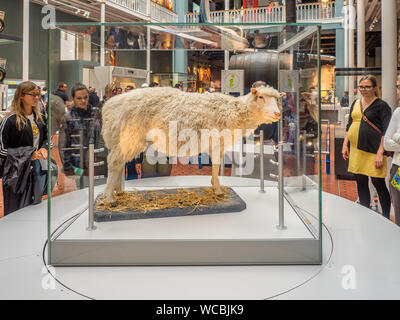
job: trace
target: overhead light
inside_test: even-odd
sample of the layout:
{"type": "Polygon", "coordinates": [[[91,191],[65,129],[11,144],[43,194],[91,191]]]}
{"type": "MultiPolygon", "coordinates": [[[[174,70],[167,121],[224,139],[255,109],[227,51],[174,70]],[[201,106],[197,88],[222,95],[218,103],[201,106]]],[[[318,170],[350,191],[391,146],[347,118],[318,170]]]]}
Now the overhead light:
{"type": "Polygon", "coordinates": [[[75,13],[75,14],[79,14],[80,13],[80,9],[77,9],[75,13]]]}

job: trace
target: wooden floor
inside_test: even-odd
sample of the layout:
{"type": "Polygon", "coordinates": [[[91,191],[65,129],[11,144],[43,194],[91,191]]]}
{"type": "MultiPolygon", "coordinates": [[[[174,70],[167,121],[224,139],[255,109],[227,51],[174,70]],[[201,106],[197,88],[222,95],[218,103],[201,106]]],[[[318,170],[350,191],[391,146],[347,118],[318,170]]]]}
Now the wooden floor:
{"type": "MultiPolygon", "coordinates": [[[[356,201],[357,195],[356,185],[354,181],[343,180],[339,180],[339,184],[334,173],[334,148],[333,125],[331,125],[330,135],[331,137],[331,153],[330,174],[326,174],[326,163],[323,161],[322,170],[322,187],[323,191],[337,195],[339,195],[352,201],[356,201]]],[[[173,165],[171,175],[175,176],[184,175],[211,175],[211,166],[203,166],[200,170],[197,165],[183,165],[178,163],[177,165],[173,165]]],[[[52,196],[56,196],[65,193],[75,191],[76,189],[75,181],[72,179],[59,172],[59,177],[52,196]]],[[[59,164],[59,168],[61,168],[61,163],[57,147],[57,141],[53,141],[54,145],[51,154],[52,158],[59,164]]],[[[1,186],[0,182],[0,218],[3,217],[3,200],[1,186]]],[[[231,168],[225,168],[225,176],[231,176],[231,168]]],[[[326,125],[322,130],[323,132],[322,140],[325,141],[324,133],[326,132],[326,125]]]]}

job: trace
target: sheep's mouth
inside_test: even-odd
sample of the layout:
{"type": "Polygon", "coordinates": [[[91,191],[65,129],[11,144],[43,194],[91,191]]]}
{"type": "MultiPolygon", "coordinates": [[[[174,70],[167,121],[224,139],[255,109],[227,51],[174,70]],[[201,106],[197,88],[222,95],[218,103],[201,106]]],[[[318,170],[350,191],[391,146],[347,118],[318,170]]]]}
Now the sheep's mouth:
{"type": "Polygon", "coordinates": [[[270,116],[270,119],[274,122],[278,121],[278,119],[279,121],[281,116],[279,115],[280,116],[273,115],[274,116],[270,116]]]}

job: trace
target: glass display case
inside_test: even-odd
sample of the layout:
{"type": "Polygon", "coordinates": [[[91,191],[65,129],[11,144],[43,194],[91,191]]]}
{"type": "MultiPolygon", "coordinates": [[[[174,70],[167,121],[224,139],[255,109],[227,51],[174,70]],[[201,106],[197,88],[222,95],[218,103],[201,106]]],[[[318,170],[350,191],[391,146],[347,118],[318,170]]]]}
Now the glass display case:
{"type": "Polygon", "coordinates": [[[50,96],[48,108],[49,126],[53,147],[49,152],[59,167],[47,174],[57,177],[57,183],[49,186],[47,263],[57,266],[140,265],[240,265],[263,264],[322,264],[320,94],[320,26],[309,24],[209,24],[71,23],[58,25],[50,31],[49,92],[53,92],[59,82],[77,83],[81,78],[79,71],[64,73],[60,65],[60,32],[81,35],[91,52],[94,68],[112,66],[140,73],[141,82],[132,89],[111,76],[107,78],[111,82],[87,91],[84,85],[78,83],[69,94],[72,104],[60,118],[56,105],[50,96]],[[269,43],[263,49],[255,48],[251,36],[264,34],[269,43]],[[104,45],[100,40],[104,31],[104,45]],[[92,99],[96,92],[100,99],[92,99]]]}

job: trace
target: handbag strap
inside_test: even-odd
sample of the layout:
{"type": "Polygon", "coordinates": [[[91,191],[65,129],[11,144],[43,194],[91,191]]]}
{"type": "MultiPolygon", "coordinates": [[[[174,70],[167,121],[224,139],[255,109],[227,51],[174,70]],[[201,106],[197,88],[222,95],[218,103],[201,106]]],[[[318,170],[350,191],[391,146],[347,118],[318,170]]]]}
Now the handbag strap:
{"type": "Polygon", "coordinates": [[[382,131],[367,118],[364,113],[363,108],[361,101],[361,98],[360,100],[360,106],[362,117],[362,119],[366,122],[372,127],[381,135],[382,135],[382,131]]]}

